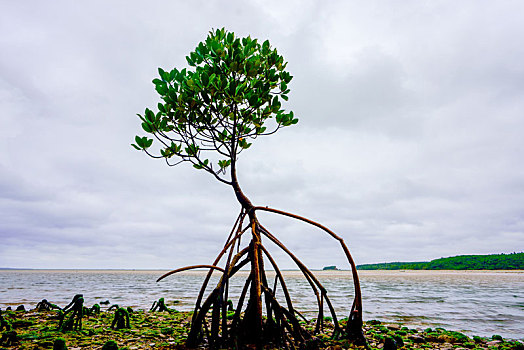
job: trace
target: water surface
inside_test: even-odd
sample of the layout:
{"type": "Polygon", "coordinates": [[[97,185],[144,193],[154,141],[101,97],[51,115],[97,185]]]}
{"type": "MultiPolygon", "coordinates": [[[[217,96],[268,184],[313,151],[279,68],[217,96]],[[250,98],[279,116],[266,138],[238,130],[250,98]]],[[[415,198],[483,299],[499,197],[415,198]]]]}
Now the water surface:
{"type": "MultiPolygon", "coordinates": [[[[387,322],[401,322],[413,327],[442,327],[482,336],[497,334],[514,339],[524,339],[524,271],[360,271],[365,320],[378,319],[387,322]]],[[[154,281],[166,271],[60,270],[0,270],[0,308],[25,304],[26,308],[32,308],[43,298],[63,307],[70,302],[74,294],[83,293],[87,306],[107,300],[114,304],[147,310],[155,300],[164,297],[168,303],[178,301],[175,307],[183,312],[191,310],[205,275],[204,271],[184,272],[167,278],[159,283],[154,281]]],[[[353,298],[353,288],[350,273],[346,271],[318,271],[314,273],[327,290],[339,317],[347,317],[353,298]]],[[[315,317],[316,300],[307,282],[298,271],[285,271],[284,275],[296,308],[308,317],[315,317]]],[[[236,302],[248,273],[241,271],[232,281],[230,289],[231,299],[236,302]]]]}

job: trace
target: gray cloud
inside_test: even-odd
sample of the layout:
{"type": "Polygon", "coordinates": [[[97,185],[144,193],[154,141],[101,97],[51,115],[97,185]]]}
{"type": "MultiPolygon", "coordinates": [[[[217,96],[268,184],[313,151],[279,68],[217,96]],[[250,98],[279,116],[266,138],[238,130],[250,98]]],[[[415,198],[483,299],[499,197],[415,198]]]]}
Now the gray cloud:
{"type": "MultiPolygon", "coordinates": [[[[135,114],[158,101],[151,83],[158,67],[185,66],[184,56],[212,29],[224,26],[238,34],[267,39],[284,54],[294,78],[289,106],[301,120],[298,125],[256,142],[241,158],[239,175],[243,189],[255,203],[294,212],[319,221],[334,229],[346,240],[358,263],[398,260],[422,260],[457,254],[521,251],[524,237],[524,168],[521,164],[524,58],[521,3],[461,2],[422,3],[417,1],[391,4],[380,2],[233,2],[205,1],[186,3],[94,3],[28,2],[5,5],[0,17],[0,107],[0,266],[24,267],[125,268],[168,268],[212,261],[224,241],[239,210],[232,191],[209,176],[184,165],[172,169],[131,149],[129,145],[140,128],[135,114]]],[[[312,267],[335,264],[346,266],[337,244],[322,233],[297,222],[260,213],[266,225],[312,267]]],[[[274,253],[290,268],[292,263],[273,248],[274,253]]]]}

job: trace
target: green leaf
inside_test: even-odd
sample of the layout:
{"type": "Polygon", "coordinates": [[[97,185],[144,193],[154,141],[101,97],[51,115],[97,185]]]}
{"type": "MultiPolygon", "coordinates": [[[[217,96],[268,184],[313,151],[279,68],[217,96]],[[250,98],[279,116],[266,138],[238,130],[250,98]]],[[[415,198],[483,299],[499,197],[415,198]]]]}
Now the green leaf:
{"type": "Polygon", "coordinates": [[[166,83],[165,82],[161,82],[161,83],[155,86],[155,90],[162,96],[166,95],[168,91],[168,88],[166,83]]]}
{"type": "Polygon", "coordinates": [[[147,132],[148,133],[152,133],[153,131],[153,129],[150,124],[144,123],[142,123],[142,126],[143,130],[147,132]]]}
{"type": "Polygon", "coordinates": [[[270,46],[269,40],[265,40],[263,43],[262,48],[262,52],[263,54],[267,54],[269,50],[270,46]]]}
{"type": "Polygon", "coordinates": [[[142,149],[135,144],[131,144],[131,146],[133,146],[136,150],[140,150],[142,149]]]}
{"type": "Polygon", "coordinates": [[[145,112],[145,119],[150,123],[154,123],[155,117],[154,113],[149,109],[146,109],[145,112]]]}
{"type": "Polygon", "coordinates": [[[161,80],[167,81],[169,76],[162,68],[158,68],[158,72],[160,76],[163,79],[161,80]]]}
{"type": "Polygon", "coordinates": [[[144,144],[142,138],[138,137],[140,136],[135,136],[135,140],[136,144],[141,148],[144,148],[144,144]]]}
{"type": "Polygon", "coordinates": [[[209,77],[207,73],[205,72],[204,71],[201,75],[201,80],[204,87],[207,87],[209,84],[209,77]]]}

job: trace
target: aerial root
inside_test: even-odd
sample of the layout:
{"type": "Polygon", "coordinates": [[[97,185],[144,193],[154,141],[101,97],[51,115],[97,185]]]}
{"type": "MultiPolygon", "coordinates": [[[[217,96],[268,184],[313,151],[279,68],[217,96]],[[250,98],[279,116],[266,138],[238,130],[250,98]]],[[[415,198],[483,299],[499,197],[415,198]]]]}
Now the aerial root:
{"type": "Polygon", "coordinates": [[[158,280],[179,272],[197,268],[207,268],[208,270],[199,292],[186,344],[189,347],[196,347],[205,340],[210,348],[229,347],[239,348],[246,344],[257,344],[258,348],[265,344],[274,344],[287,349],[302,348],[311,341],[319,341],[313,335],[324,331],[324,307],[328,308],[334,327],[332,337],[337,338],[342,337],[353,341],[359,345],[367,345],[362,332],[362,313],[360,288],[353,261],[342,239],[323,226],[310,220],[291,214],[268,208],[254,207],[251,211],[241,210],[222,249],[211,265],[195,265],[177,269],[164,274],[158,280]],[[267,229],[261,225],[254,214],[255,210],[263,210],[291,217],[319,227],[340,242],[352,268],[355,291],[355,296],[345,330],[341,328],[331,301],[326,290],[310,269],[267,229]],[[314,330],[308,331],[300,322],[308,323],[306,318],[294,308],[290,293],[283,275],[277,263],[261,241],[261,237],[265,237],[291,258],[309,284],[317,302],[317,315],[314,330]],[[228,297],[229,293],[230,280],[240,269],[250,263],[251,270],[245,281],[235,309],[228,297]],[[220,279],[204,301],[204,295],[213,272],[218,272],[220,279]],[[271,289],[265,272],[264,261],[269,261],[271,267],[276,273],[271,289]],[[240,249],[241,238],[249,229],[252,236],[250,243],[247,247],[240,249]],[[277,290],[281,290],[285,303],[284,307],[277,299],[277,290]],[[224,267],[217,266],[224,257],[224,267]],[[244,223],[247,216],[250,220],[244,223]]]}

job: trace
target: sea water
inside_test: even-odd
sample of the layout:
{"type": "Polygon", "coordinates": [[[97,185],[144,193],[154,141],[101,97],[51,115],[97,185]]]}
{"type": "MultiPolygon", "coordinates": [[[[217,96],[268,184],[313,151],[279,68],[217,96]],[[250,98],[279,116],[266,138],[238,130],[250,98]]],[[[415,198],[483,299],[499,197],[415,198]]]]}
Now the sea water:
{"type": "MultiPolygon", "coordinates": [[[[470,335],[490,336],[496,334],[512,339],[524,339],[524,271],[411,271],[359,271],[362,291],[364,320],[377,319],[387,323],[400,322],[410,327],[427,328],[441,327],[452,330],[462,331],[470,335]]],[[[87,306],[109,300],[110,304],[148,310],[154,301],[164,297],[168,305],[182,311],[192,310],[206,272],[202,271],[183,272],[166,278],[159,282],[155,280],[167,271],[93,270],[0,270],[0,308],[13,307],[24,304],[26,308],[33,308],[40,300],[45,299],[62,307],[68,304],[75,294],[83,294],[87,306]]],[[[316,276],[326,289],[339,318],[347,317],[353,300],[353,282],[349,271],[314,271],[316,276]]],[[[316,298],[307,281],[299,271],[283,271],[295,308],[307,317],[316,317],[316,298]]],[[[234,304],[240,294],[248,273],[241,270],[231,281],[229,292],[234,304]]],[[[218,279],[218,273],[214,272],[209,290],[218,279]]],[[[268,271],[268,279],[272,285],[274,272],[268,271]]],[[[280,289],[276,297],[283,301],[283,295],[280,289]]],[[[324,316],[330,316],[326,306],[324,316]]]]}

